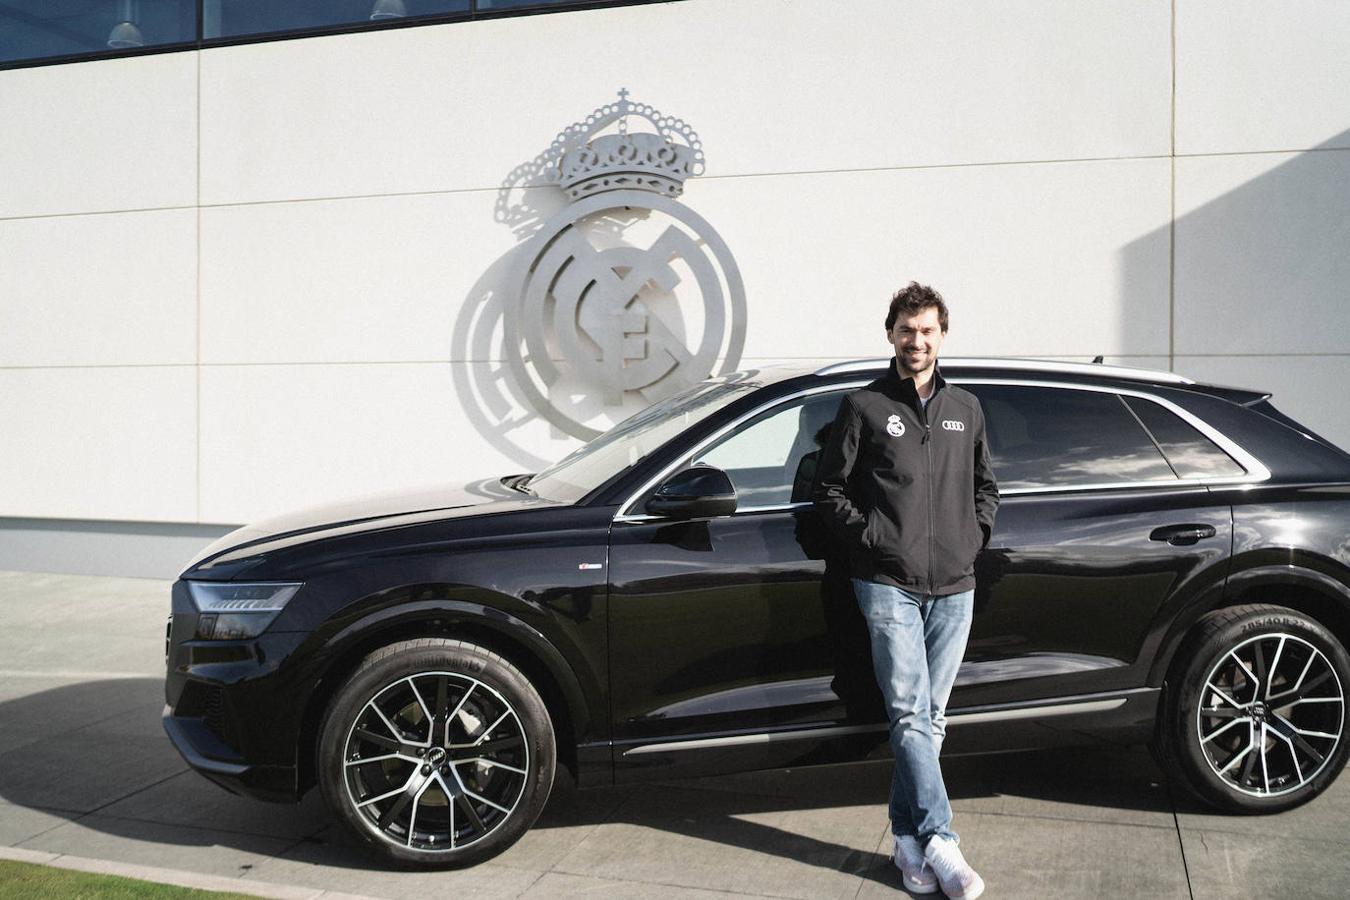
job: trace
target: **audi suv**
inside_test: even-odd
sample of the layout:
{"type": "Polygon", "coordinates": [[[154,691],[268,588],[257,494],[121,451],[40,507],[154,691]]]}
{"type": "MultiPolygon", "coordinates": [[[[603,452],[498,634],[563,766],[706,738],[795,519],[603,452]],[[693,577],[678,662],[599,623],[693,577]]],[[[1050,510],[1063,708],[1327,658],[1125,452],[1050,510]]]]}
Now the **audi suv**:
{"type": "MultiPolygon", "coordinates": [[[[830,365],[767,367],[706,380],[629,418],[544,471],[310,510],[242,528],[205,549],[173,586],[163,726],[192,767],[233,792],[292,802],[317,784],[331,809],[387,861],[426,867],[469,865],[502,851],[529,828],[543,808],[560,765],[583,787],[639,780],[886,757],[887,725],[841,549],[810,503],[814,467],[843,395],[882,375],[888,358],[830,365]]],[[[1172,778],[1202,800],[1233,813],[1280,811],[1316,797],[1346,763],[1345,695],[1350,658],[1350,455],[1279,412],[1261,392],[1196,383],[1174,374],[1100,365],[1000,359],[947,359],[942,374],[980,398],[1001,498],[995,529],[977,561],[976,615],[950,706],[946,753],[1001,751],[1076,743],[1149,744],[1172,778]]]]}

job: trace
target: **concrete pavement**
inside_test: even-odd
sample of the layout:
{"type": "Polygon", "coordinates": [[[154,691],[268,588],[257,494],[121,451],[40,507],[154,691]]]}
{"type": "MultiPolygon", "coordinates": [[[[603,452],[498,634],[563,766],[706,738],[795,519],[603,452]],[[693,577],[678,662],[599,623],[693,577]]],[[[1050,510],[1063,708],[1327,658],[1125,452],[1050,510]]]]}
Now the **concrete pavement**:
{"type": "MultiPolygon", "coordinates": [[[[507,853],[469,870],[434,873],[391,872],[374,864],[329,816],[315,791],[294,807],[235,798],[187,770],[161,731],[163,623],[169,606],[167,581],[0,572],[0,846],[223,876],[247,892],[250,881],[391,898],[430,891],[486,898],[560,896],[866,898],[904,896],[889,858],[884,809],[890,767],[885,763],[757,773],[582,792],[559,785],[540,823],[507,853]]],[[[964,849],[988,882],[988,897],[1345,897],[1350,879],[1350,780],[1344,777],[1320,800],[1279,816],[1241,817],[1214,814],[1176,800],[1144,749],[1078,750],[953,759],[944,763],[964,849]]]]}

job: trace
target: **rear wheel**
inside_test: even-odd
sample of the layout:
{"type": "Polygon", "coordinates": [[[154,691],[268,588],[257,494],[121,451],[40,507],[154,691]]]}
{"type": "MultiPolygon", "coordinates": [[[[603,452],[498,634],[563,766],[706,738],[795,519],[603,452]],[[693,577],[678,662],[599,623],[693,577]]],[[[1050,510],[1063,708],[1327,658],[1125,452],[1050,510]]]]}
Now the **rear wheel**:
{"type": "Polygon", "coordinates": [[[1283,607],[1252,605],[1223,610],[1202,620],[1177,656],[1157,730],[1162,757],[1195,795],[1213,805],[1239,812],[1276,812],[1306,802],[1326,788],[1345,765],[1347,755],[1345,690],[1350,683],[1350,659],[1337,639],[1321,625],[1305,615],[1283,607]]]}
{"type": "Polygon", "coordinates": [[[448,639],[423,639],[390,645],[367,658],[334,698],[321,729],[318,765],[321,790],[333,810],[385,859],[421,867],[467,866],[501,852],[528,830],[542,810],[551,789],[556,761],[554,735],[545,705],[526,677],[507,660],[480,646],[448,639]]]}

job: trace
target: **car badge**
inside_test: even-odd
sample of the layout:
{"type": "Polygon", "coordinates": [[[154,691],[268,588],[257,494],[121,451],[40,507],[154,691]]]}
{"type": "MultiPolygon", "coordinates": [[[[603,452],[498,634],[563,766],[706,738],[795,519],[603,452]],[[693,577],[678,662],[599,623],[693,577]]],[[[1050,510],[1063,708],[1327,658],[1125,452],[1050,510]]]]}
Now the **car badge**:
{"type": "Polygon", "coordinates": [[[892,415],[888,417],[886,429],[889,434],[895,437],[901,437],[905,432],[905,426],[898,415],[892,415]]]}

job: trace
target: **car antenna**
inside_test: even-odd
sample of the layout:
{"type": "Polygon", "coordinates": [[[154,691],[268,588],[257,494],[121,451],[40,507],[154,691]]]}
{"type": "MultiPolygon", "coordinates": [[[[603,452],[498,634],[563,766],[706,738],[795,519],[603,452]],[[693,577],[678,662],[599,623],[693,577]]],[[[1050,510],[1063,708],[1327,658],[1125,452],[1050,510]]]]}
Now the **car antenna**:
{"type": "Polygon", "coordinates": [[[1097,355],[1092,361],[1093,364],[1102,364],[1104,361],[1104,355],[1097,355]]]}

